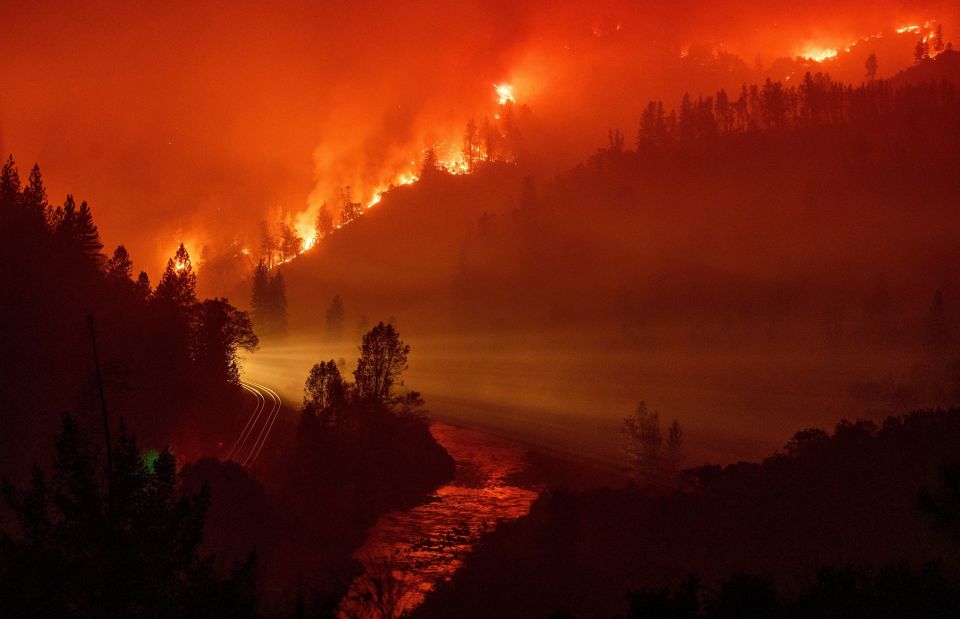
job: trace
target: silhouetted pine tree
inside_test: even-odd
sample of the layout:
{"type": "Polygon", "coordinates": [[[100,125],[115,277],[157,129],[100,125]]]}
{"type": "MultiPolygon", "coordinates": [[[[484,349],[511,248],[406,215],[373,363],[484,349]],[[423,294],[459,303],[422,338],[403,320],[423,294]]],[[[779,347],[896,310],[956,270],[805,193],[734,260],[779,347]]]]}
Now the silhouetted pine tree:
{"type": "Polygon", "coordinates": [[[132,273],[133,263],[127,251],[123,245],[119,245],[115,250],[112,257],[108,260],[106,265],[108,276],[117,281],[128,281],[132,280],[132,273]]]}
{"type": "Polygon", "coordinates": [[[143,271],[141,271],[138,276],[135,285],[135,290],[139,299],[143,301],[148,301],[152,294],[151,287],[147,273],[143,271]]]}
{"type": "Polygon", "coordinates": [[[97,448],[69,416],[64,416],[56,444],[56,457],[49,477],[36,468],[30,488],[20,491],[5,482],[2,494],[16,522],[16,534],[9,527],[0,532],[0,615],[10,617],[170,617],[175,616],[256,617],[256,597],[253,556],[244,565],[237,565],[231,577],[222,581],[213,572],[210,559],[200,555],[199,549],[210,496],[206,487],[197,497],[179,494],[175,458],[166,448],[151,465],[146,463],[133,438],[122,425],[115,438],[112,473],[105,473],[97,448]]]}
{"type": "Polygon", "coordinates": [[[156,289],[154,297],[158,303],[164,303],[181,308],[188,308],[197,304],[196,287],[197,282],[190,257],[184,245],[181,242],[174,257],[168,260],[164,273],[156,289]]]}
{"type": "Polygon", "coordinates": [[[11,154],[0,172],[0,206],[6,210],[14,208],[19,200],[20,184],[19,173],[15,162],[11,154]]]}
{"type": "Polygon", "coordinates": [[[27,212],[32,227],[39,229],[45,225],[49,206],[47,200],[47,193],[43,183],[39,166],[35,164],[31,171],[28,181],[22,192],[21,197],[22,203],[24,208],[27,212]]]}
{"type": "Polygon", "coordinates": [[[73,229],[73,237],[81,254],[92,262],[99,264],[103,261],[104,257],[101,252],[103,248],[98,229],[93,220],[91,211],[86,201],[82,201],[74,220],[73,229]]]}

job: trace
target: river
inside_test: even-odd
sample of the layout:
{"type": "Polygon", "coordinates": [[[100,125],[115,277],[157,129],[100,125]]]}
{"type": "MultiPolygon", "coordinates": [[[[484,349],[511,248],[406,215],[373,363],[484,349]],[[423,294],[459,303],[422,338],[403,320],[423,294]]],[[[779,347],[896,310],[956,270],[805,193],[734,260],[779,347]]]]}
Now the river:
{"type": "Polygon", "coordinates": [[[538,494],[538,489],[514,485],[510,479],[526,467],[526,451],[519,445],[480,432],[435,422],[430,429],[434,436],[456,461],[456,479],[435,491],[428,502],[405,511],[390,512],[382,516],[369,532],[367,540],[355,555],[364,567],[364,573],[354,580],[340,607],[340,617],[345,618],[375,619],[396,617],[418,605],[437,584],[451,577],[459,568],[482,534],[493,529],[499,523],[526,515],[538,494]]]}

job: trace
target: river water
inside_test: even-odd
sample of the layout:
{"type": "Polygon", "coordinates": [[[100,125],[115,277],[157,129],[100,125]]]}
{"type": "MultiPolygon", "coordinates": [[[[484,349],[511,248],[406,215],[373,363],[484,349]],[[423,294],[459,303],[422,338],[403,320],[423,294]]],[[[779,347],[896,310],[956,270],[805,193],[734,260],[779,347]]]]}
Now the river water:
{"type": "Polygon", "coordinates": [[[370,531],[367,540],[355,555],[366,571],[354,581],[340,607],[341,618],[375,619],[398,617],[420,603],[437,584],[451,577],[459,568],[482,534],[493,529],[500,522],[515,519],[528,513],[531,505],[538,495],[537,489],[513,485],[511,478],[526,467],[526,452],[522,447],[483,433],[443,424],[433,424],[431,433],[456,461],[456,476],[452,482],[439,488],[428,502],[408,510],[388,513],[382,516],[370,531]]]}

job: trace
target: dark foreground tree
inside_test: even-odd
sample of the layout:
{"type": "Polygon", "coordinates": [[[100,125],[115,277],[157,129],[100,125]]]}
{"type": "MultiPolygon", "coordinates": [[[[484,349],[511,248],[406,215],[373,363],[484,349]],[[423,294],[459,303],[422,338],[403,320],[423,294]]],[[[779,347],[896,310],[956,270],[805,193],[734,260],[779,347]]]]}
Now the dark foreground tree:
{"type": "Polygon", "coordinates": [[[779,590],[768,578],[740,572],[721,582],[714,591],[703,587],[695,576],[688,578],[675,591],[664,588],[643,589],[629,594],[627,619],[816,619],[827,618],[864,619],[878,617],[922,619],[937,619],[956,616],[960,608],[960,589],[947,578],[937,563],[927,563],[913,570],[905,562],[894,562],[877,570],[857,566],[820,568],[813,579],[797,588],[779,590]]]}
{"type": "Polygon", "coordinates": [[[19,491],[4,481],[3,496],[14,518],[0,530],[0,617],[251,617],[257,615],[253,558],[235,567],[232,576],[222,581],[214,574],[211,558],[201,557],[198,550],[210,496],[205,489],[193,497],[180,494],[174,457],[166,448],[154,459],[146,459],[137,448],[134,437],[122,427],[115,438],[111,471],[104,471],[97,449],[72,418],[65,415],[56,442],[56,456],[49,476],[36,468],[30,488],[19,491]]]}
{"type": "Polygon", "coordinates": [[[194,346],[194,361],[204,378],[213,381],[224,381],[239,385],[239,370],[237,364],[237,351],[241,349],[251,352],[255,351],[260,343],[254,333],[250,319],[246,312],[233,307],[224,298],[204,300],[199,307],[194,346]]]}
{"type": "Polygon", "coordinates": [[[196,289],[197,281],[196,275],[193,270],[192,261],[183,243],[181,243],[174,257],[168,260],[165,270],[155,292],[155,300],[162,305],[178,308],[189,308],[197,303],[196,289]]]}
{"type": "Polygon", "coordinates": [[[381,322],[364,336],[360,348],[361,355],[354,373],[357,392],[361,398],[380,404],[388,403],[393,387],[402,373],[407,367],[407,357],[411,348],[401,341],[397,332],[393,325],[381,322]]]}
{"type": "Polygon", "coordinates": [[[303,409],[305,413],[311,413],[317,415],[327,424],[336,425],[338,416],[345,402],[346,390],[342,377],[335,361],[331,361],[317,363],[312,368],[306,382],[303,409]]]}
{"type": "Polygon", "coordinates": [[[108,260],[106,265],[108,276],[117,281],[126,281],[132,279],[132,273],[133,263],[127,250],[123,245],[119,245],[115,250],[112,257],[108,260]]]}

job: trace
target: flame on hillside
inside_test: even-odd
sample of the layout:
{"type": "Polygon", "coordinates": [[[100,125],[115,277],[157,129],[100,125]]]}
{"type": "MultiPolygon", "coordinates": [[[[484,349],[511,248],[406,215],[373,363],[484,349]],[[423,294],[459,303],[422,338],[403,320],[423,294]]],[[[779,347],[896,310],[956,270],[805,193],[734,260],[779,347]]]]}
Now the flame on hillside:
{"type": "MultiPolygon", "coordinates": [[[[508,143],[513,126],[517,103],[517,90],[514,83],[504,81],[492,84],[490,109],[480,125],[471,122],[449,122],[434,130],[446,139],[424,140],[416,150],[396,153],[393,163],[387,165],[383,172],[372,175],[361,169],[339,169],[333,155],[328,161],[330,165],[319,166],[329,178],[353,178],[355,183],[349,200],[330,199],[329,193],[338,186],[330,182],[318,183],[328,195],[311,195],[308,209],[299,213],[287,214],[282,220],[300,239],[298,251],[268,261],[271,265],[285,264],[320,244],[324,238],[318,233],[317,218],[322,203],[327,205],[331,221],[328,234],[334,234],[383,202],[384,197],[395,189],[419,182],[426,162],[447,174],[458,175],[469,174],[486,161],[513,161],[515,156],[508,143]],[[353,207],[348,214],[344,207],[348,204],[353,207]],[[467,125],[466,133],[459,128],[467,125]]],[[[794,57],[812,63],[829,64],[852,52],[859,46],[886,37],[917,37],[926,50],[926,57],[934,57],[942,51],[942,27],[933,19],[921,22],[902,24],[884,31],[872,33],[854,40],[811,40],[798,47],[794,57]]],[[[681,59],[689,57],[691,48],[687,44],[679,49],[681,59]]],[[[249,256],[262,253],[246,246],[242,254],[249,256]]],[[[716,58],[721,52],[724,44],[718,43],[712,52],[716,58]]],[[[794,72],[784,78],[790,80],[794,72]]]]}
{"type": "MultiPolygon", "coordinates": [[[[420,180],[423,166],[430,165],[450,175],[462,175],[471,173],[479,163],[490,161],[513,161],[513,156],[509,148],[503,147],[494,154],[492,144],[497,141],[506,142],[512,127],[512,108],[516,103],[514,85],[507,83],[493,84],[495,100],[499,110],[492,114],[493,122],[485,121],[483,126],[479,127],[472,121],[465,123],[467,127],[465,135],[441,141],[421,150],[418,158],[410,159],[386,180],[365,193],[366,197],[358,202],[353,202],[351,189],[347,186],[343,200],[350,212],[330,213],[340,220],[332,226],[331,234],[350,224],[367,211],[380,204],[384,196],[394,189],[416,183],[420,180]]],[[[314,247],[322,240],[317,231],[317,217],[321,205],[317,204],[294,216],[287,223],[302,241],[296,254],[269,261],[274,266],[285,264],[314,247]]]]}
{"type": "MultiPolygon", "coordinates": [[[[883,32],[878,32],[847,43],[843,45],[824,45],[810,44],[797,53],[798,57],[819,63],[823,63],[838,58],[841,53],[851,53],[855,47],[871,41],[883,38],[883,32]]],[[[928,57],[933,58],[942,51],[935,44],[939,35],[942,39],[942,31],[935,20],[928,20],[921,24],[908,24],[899,26],[893,29],[896,35],[919,35],[919,43],[928,46],[928,57]]]]}
{"type": "Polygon", "coordinates": [[[800,54],[800,57],[820,63],[830,59],[836,58],[840,51],[836,48],[810,48],[800,54]]]}

